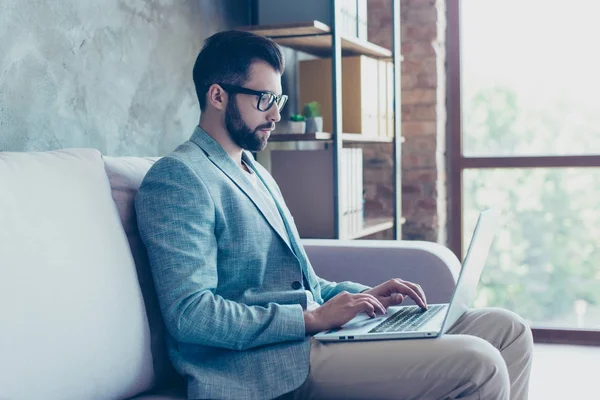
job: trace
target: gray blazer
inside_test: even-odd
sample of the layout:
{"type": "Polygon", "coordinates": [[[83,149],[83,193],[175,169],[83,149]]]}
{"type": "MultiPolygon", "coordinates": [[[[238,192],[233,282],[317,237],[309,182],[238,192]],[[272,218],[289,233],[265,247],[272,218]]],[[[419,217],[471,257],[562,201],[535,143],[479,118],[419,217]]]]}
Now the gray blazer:
{"type": "Polygon", "coordinates": [[[242,158],[257,174],[271,193],[282,216],[285,227],[274,220],[273,209],[222,147],[200,128],[196,129],[191,139],[154,164],[143,180],[135,201],[140,234],[147,248],[153,277],[167,330],[169,353],[174,366],[188,381],[188,397],[193,398],[218,398],[253,399],[272,398],[294,390],[306,380],[309,370],[310,342],[305,334],[303,314],[307,301],[302,283],[304,276],[316,301],[321,304],[344,290],[355,293],[368,288],[352,282],[333,283],[320,278],[316,275],[301,245],[297,230],[276,183],[266,170],[245,152],[242,158]]]}

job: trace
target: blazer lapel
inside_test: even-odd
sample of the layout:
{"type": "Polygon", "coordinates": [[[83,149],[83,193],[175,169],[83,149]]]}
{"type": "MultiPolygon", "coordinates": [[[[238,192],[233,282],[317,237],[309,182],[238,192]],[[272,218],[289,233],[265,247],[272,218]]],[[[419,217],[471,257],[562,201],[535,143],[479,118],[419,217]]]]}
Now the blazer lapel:
{"type": "MultiPolygon", "coordinates": [[[[259,195],[257,190],[244,175],[245,172],[238,167],[233,160],[217,142],[199,127],[196,128],[190,140],[202,148],[213,163],[217,167],[230,178],[232,182],[238,186],[254,204],[263,216],[271,226],[284,241],[288,243],[286,230],[277,223],[271,213],[267,212],[269,205],[263,197],[259,195]]],[[[289,242],[293,238],[289,236],[289,242]]],[[[245,162],[249,159],[244,158],[245,162]]]]}
{"type": "Polygon", "coordinates": [[[243,157],[244,161],[250,166],[271,194],[272,197],[280,214],[286,228],[287,233],[291,241],[299,242],[299,237],[296,236],[295,231],[291,227],[292,216],[288,213],[286,207],[282,206],[279,198],[276,194],[278,191],[271,187],[269,180],[265,179],[262,175],[258,169],[254,164],[254,159],[245,152],[244,151],[243,157]]]}

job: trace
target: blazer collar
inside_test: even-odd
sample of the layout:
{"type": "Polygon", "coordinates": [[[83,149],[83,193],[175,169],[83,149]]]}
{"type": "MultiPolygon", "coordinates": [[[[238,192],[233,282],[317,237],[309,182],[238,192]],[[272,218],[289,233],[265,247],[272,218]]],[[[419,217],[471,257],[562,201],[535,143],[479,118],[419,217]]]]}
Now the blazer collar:
{"type": "MultiPolygon", "coordinates": [[[[291,236],[287,234],[284,227],[273,219],[272,214],[266,211],[270,206],[264,198],[250,182],[241,169],[223,148],[209,135],[198,126],[197,126],[190,140],[204,150],[208,157],[213,163],[217,167],[224,173],[248,196],[271,226],[286,243],[293,240],[291,236]],[[289,240],[284,239],[289,236],[289,240]]],[[[257,170],[254,165],[252,158],[246,150],[242,154],[243,160],[258,174],[257,170]]],[[[262,180],[266,186],[266,184],[259,174],[259,184],[262,180]]],[[[281,219],[285,218],[282,214],[281,219]]]]}

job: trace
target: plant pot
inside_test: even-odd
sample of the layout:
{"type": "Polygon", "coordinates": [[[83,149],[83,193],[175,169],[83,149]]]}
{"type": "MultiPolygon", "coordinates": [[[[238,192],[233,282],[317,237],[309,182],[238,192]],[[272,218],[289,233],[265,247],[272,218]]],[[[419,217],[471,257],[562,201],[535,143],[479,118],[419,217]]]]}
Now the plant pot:
{"type": "Polygon", "coordinates": [[[323,128],[323,120],[322,116],[318,116],[320,117],[310,117],[306,119],[306,124],[305,133],[309,133],[322,132],[323,128]]]}
{"type": "Polygon", "coordinates": [[[305,121],[289,121],[288,125],[289,127],[289,132],[287,133],[296,134],[305,133],[306,123],[305,121]]]}

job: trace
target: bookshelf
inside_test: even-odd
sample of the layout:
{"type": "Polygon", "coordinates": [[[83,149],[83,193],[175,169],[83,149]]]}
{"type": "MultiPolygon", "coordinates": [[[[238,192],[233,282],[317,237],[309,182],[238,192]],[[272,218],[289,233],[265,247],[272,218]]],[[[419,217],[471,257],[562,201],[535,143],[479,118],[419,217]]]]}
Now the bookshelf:
{"type": "MultiPolygon", "coordinates": [[[[259,22],[257,6],[261,1],[270,5],[270,19],[267,23],[239,28],[270,38],[280,45],[324,60],[331,59],[327,66],[331,71],[329,85],[322,85],[330,94],[331,120],[327,129],[332,131],[299,134],[273,133],[269,139],[269,160],[261,161],[264,152],[258,153],[258,160],[270,170],[278,183],[293,215],[302,237],[309,238],[358,239],[380,232],[392,229],[394,239],[401,239],[401,227],[404,221],[401,215],[401,146],[404,141],[400,131],[400,65],[402,58],[400,51],[400,5],[396,0],[389,0],[392,5],[392,51],[345,32],[348,27],[341,15],[342,0],[312,1],[312,6],[303,6],[307,10],[293,9],[271,9],[278,7],[300,7],[299,3],[278,2],[269,0],[255,0],[253,21],[259,22]],[[393,108],[387,109],[395,116],[387,129],[388,135],[357,133],[353,130],[344,132],[342,107],[343,101],[350,102],[352,98],[342,98],[342,59],[360,56],[391,62],[392,79],[388,79],[387,91],[391,89],[393,108]],[[365,217],[358,223],[352,219],[352,230],[347,231],[348,219],[348,178],[363,173],[361,168],[349,175],[346,166],[350,165],[346,157],[347,149],[387,142],[393,146],[394,160],[393,172],[394,206],[393,215],[386,217],[365,217]],[[298,13],[305,14],[314,10],[318,16],[304,21],[288,21],[298,13]]],[[[362,178],[359,189],[353,188],[353,193],[363,193],[362,178]]],[[[358,161],[362,165],[362,155],[358,161]]],[[[375,125],[382,123],[374,120],[375,125]]]]}

